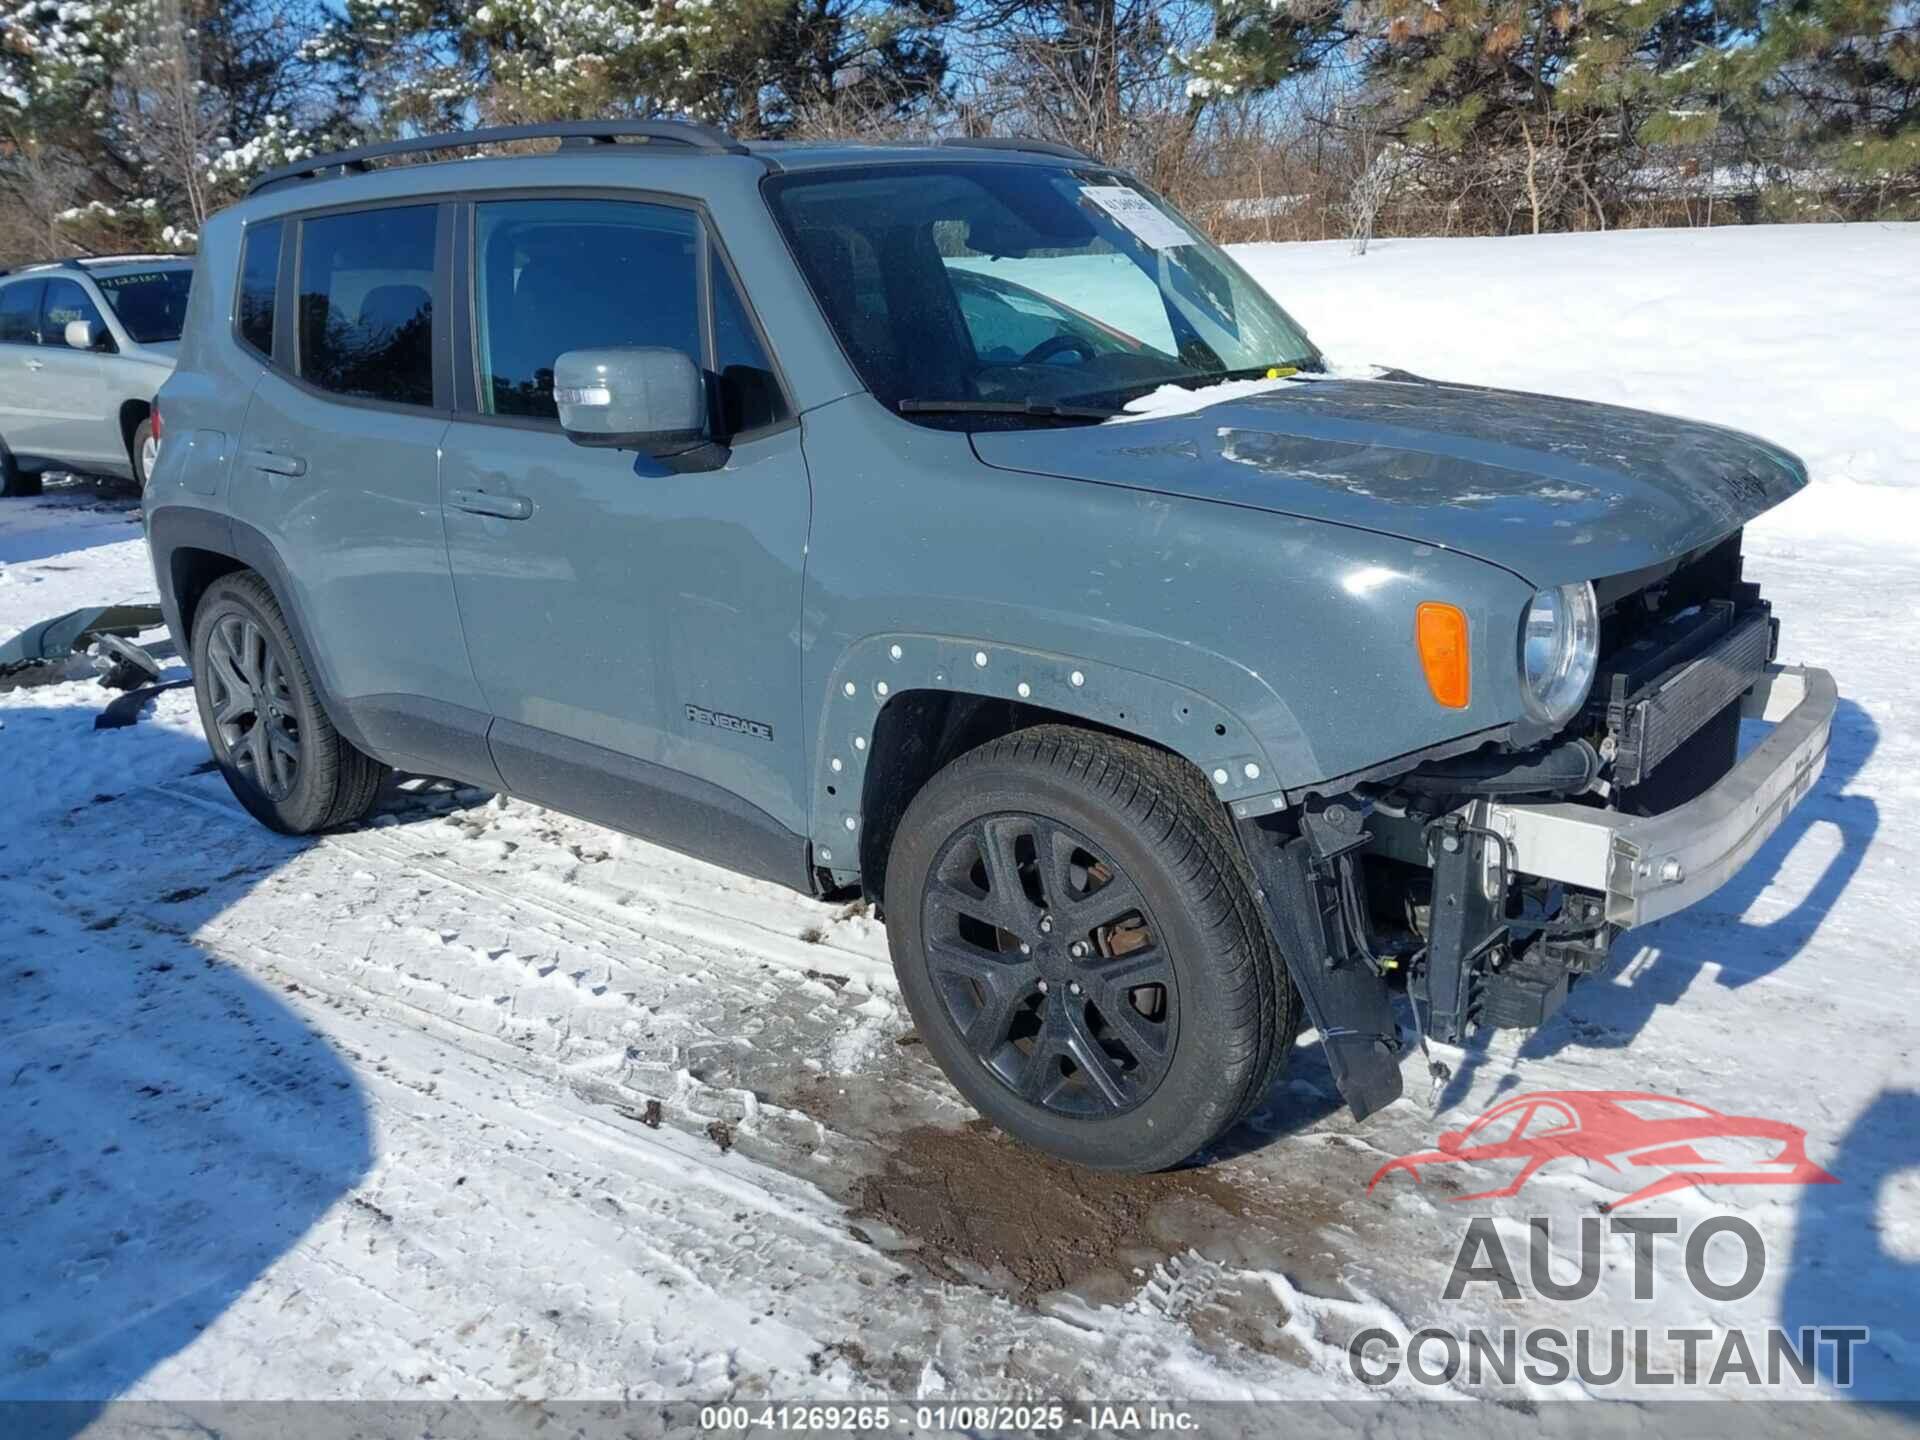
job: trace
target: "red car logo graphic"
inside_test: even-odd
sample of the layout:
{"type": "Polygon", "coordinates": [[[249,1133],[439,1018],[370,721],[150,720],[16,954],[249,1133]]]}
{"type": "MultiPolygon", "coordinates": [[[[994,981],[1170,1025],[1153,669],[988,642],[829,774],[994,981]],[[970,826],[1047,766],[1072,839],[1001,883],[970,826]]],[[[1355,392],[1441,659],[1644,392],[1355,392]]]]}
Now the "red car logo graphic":
{"type": "Polygon", "coordinates": [[[1758,1117],[1730,1116],[1676,1097],[1631,1091],[1532,1092],[1502,1101],[1462,1129],[1441,1134],[1437,1149],[1396,1158],[1374,1172],[1368,1193],[1389,1173],[1404,1170],[1418,1180],[1421,1167],[1453,1163],[1523,1162],[1518,1174],[1505,1186],[1450,1198],[1463,1201],[1515,1196],[1534,1174],[1552,1160],[1571,1157],[1621,1171],[1644,1167],[1666,1171],[1629,1195],[1602,1207],[1610,1211],[1677,1190],[1704,1185],[1801,1185],[1838,1183],[1835,1177],[1807,1159],[1802,1128],[1758,1117]]]}

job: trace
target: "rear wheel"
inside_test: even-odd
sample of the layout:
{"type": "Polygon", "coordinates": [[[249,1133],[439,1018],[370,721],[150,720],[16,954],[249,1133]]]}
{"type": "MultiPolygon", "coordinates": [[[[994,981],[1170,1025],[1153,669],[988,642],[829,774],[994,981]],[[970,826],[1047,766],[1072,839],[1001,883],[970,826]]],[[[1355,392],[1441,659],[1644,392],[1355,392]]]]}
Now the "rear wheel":
{"type": "Polygon", "coordinates": [[[142,420],[133,432],[130,443],[130,455],[136,484],[144,492],[159,455],[159,439],[154,433],[152,422],[150,418],[142,420]]]}
{"type": "Polygon", "coordinates": [[[216,580],[200,602],[193,623],[192,668],[202,724],[215,759],[234,794],[259,821],[284,834],[306,834],[358,821],[370,810],[388,769],[341,738],[325,713],[272,590],[254,573],[239,572],[216,580]]]}
{"type": "Polygon", "coordinates": [[[955,761],[926,784],[901,821],[887,873],[888,934],[905,998],[929,1050],[966,1097],[1001,1128],[1026,1143],[1090,1167],[1143,1172],[1178,1164],[1246,1117],[1278,1073],[1297,1024],[1298,1002],[1257,914],[1252,888],[1212,793],[1184,762],[1130,741],[1064,727],[1040,727],[995,741],[955,761]]]}

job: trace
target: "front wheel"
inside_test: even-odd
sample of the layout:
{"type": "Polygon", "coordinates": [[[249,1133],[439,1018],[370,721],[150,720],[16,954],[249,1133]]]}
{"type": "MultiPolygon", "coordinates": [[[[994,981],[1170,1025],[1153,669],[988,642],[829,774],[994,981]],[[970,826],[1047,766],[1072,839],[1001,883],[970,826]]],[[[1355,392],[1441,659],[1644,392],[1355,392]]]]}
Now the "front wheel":
{"type": "Polygon", "coordinates": [[[1093,1168],[1148,1172],[1183,1162],[1247,1116],[1276,1078],[1296,1029],[1299,1004],[1256,910],[1252,886],[1213,795],[1184,762],[1131,741],[1065,727],[1041,727],[1007,736],[962,756],[934,777],[911,803],[896,836],[885,883],[889,940],[903,995],[929,1051],[972,1105],[1022,1142],[1093,1168]]]}
{"type": "Polygon", "coordinates": [[[29,498],[42,494],[42,480],[38,474],[30,474],[22,469],[4,441],[0,439],[0,496],[7,498],[29,498]]]}
{"type": "Polygon", "coordinates": [[[192,668],[201,721],[213,756],[237,799],[264,825],[286,834],[307,834],[360,820],[371,808],[388,769],[341,738],[326,714],[274,594],[258,575],[242,571],[215,580],[200,602],[192,626],[192,668]]]}

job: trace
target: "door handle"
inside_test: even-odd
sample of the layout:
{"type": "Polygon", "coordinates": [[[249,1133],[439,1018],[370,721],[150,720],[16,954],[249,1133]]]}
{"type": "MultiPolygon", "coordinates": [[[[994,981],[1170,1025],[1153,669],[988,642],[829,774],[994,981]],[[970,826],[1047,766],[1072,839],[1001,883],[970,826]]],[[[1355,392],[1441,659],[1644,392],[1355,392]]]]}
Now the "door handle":
{"type": "Polygon", "coordinates": [[[45,362],[34,358],[29,358],[24,361],[27,369],[38,371],[45,368],[45,362]]]}
{"type": "Polygon", "coordinates": [[[249,449],[243,456],[244,462],[251,468],[274,474],[296,477],[305,475],[308,463],[302,458],[263,449],[249,449]]]}
{"type": "Polygon", "coordinates": [[[453,508],[469,513],[516,520],[528,519],[534,510],[531,500],[523,496],[495,493],[463,488],[449,491],[448,504],[453,508]]]}

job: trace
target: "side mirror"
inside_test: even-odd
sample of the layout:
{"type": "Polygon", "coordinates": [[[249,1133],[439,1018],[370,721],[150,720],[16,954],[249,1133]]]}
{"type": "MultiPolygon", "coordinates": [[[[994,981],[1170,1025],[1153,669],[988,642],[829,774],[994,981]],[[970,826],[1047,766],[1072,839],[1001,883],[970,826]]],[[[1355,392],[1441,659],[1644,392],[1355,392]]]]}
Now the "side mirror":
{"type": "Polygon", "coordinates": [[[680,470],[712,469],[726,462],[727,448],[711,440],[708,386],[700,367],[684,352],[654,346],[570,351],[558,356],[553,367],[553,392],[562,428],[572,442],[585,446],[636,450],[680,470]]]}
{"type": "Polygon", "coordinates": [[[100,348],[106,336],[104,328],[85,318],[67,321],[64,327],[64,337],[66,345],[77,350],[90,351],[100,348]]]}

